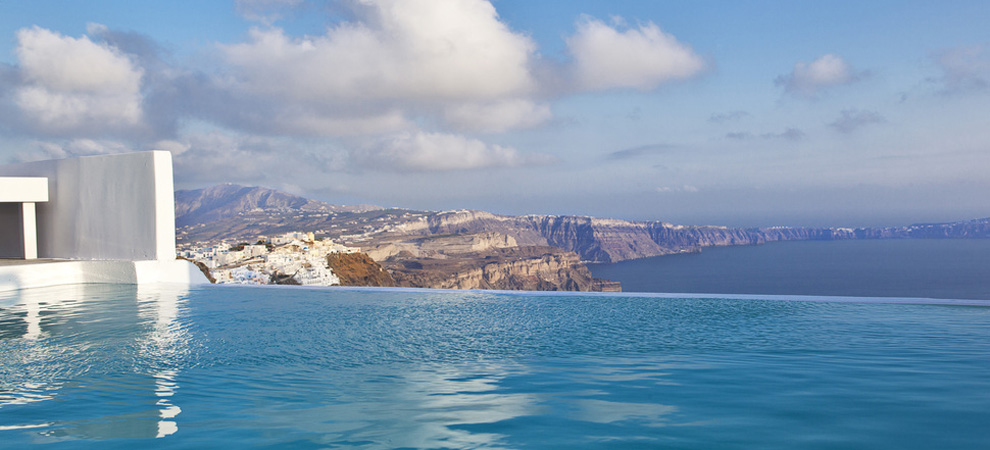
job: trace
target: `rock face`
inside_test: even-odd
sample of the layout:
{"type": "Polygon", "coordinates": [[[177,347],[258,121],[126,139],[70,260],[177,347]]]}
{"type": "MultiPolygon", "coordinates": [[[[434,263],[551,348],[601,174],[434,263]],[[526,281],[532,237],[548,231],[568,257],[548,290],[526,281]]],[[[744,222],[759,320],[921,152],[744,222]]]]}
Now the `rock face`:
{"type": "Polygon", "coordinates": [[[391,287],[396,285],[390,273],[364,253],[330,253],[327,257],[328,266],[340,280],[341,286],[368,286],[391,287]]]}
{"type": "Polygon", "coordinates": [[[215,284],[217,281],[213,276],[210,271],[206,264],[200,261],[196,261],[182,256],[177,256],[177,259],[187,261],[195,265],[204,275],[211,284],[215,284]]]}
{"type": "Polygon", "coordinates": [[[849,239],[857,237],[852,229],[774,227],[745,229],[714,226],[682,226],[659,222],[640,222],[572,216],[502,216],[480,211],[440,212],[414,226],[397,227],[395,233],[429,235],[433,234],[495,232],[514,237],[520,245],[534,245],[551,246],[575,252],[585,261],[600,262],[611,262],[698,250],[703,247],[734,245],[749,245],[782,240],[833,239],[849,239]]]}
{"type": "Polygon", "coordinates": [[[428,236],[404,240],[387,241],[386,243],[363,249],[371,258],[377,261],[382,261],[400,254],[407,258],[437,258],[441,259],[464,255],[468,256],[500,248],[518,247],[517,241],[510,236],[493,232],[484,232],[471,234],[455,234],[428,236]]]}
{"type": "Polygon", "coordinates": [[[464,253],[434,258],[415,257],[411,255],[395,255],[383,261],[383,265],[391,272],[398,286],[455,289],[538,290],[547,291],[616,291],[620,289],[617,283],[594,279],[577,254],[550,247],[516,247],[494,248],[478,253],[464,253]]]}

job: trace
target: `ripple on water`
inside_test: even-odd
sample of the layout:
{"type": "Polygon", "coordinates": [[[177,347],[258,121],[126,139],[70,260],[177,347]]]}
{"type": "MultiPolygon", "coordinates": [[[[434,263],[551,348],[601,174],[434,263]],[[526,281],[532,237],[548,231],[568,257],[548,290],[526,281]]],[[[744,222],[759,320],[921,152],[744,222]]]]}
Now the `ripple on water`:
{"type": "Polygon", "coordinates": [[[129,439],[161,438],[157,446],[229,447],[260,446],[391,448],[597,448],[604,447],[739,448],[848,447],[891,448],[966,448],[990,440],[983,424],[990,418],[990,380],[985,376],[990,345],[990,308],[947,306],[632,296],[503,295],[486,293],[224,288],[209,287],[190,291],[92,285],[60,289],[26,291],[0,302],[0,438],[15,445],[31,443],[89,446],[96,440],[133,444],[129,439]]]}

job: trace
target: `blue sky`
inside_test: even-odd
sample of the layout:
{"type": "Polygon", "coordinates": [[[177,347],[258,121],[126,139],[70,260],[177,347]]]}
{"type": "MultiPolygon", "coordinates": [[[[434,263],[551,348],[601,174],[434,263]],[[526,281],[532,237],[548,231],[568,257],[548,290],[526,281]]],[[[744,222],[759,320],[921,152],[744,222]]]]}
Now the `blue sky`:
{"type": "Polygon", "coordinates": [[[307,2],[303,0],[248,0],[227,2],[0,2],[0,160],[9,162],[152,149],[173,153],[177,188],[194,188],[225,182],[265,186],[336,203],[365,203],[421,209],[482,209],[509,214],[552,213],[732,225],[888,225],[990,217],[990,32],[990,6],[983,2],[590,1],[438,0],[307,2]]]}

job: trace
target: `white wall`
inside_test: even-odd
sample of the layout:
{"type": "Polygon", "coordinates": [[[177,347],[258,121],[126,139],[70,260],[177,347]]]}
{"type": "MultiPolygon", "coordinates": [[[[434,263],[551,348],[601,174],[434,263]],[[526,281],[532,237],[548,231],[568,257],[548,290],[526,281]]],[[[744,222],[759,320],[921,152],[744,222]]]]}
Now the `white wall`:
{"type": "Polygon", "coordinates": [[[37,203],[38,241],[38,257],[43,258],[125,260],[175,260],[174,200],[171,155],[163,150],[124,154],[94,156],[0,166],[0,176],[49,177],[49,202],[37,203]]]}
{"type": "Polygon", "coordinates": [[[183,260],[121,261],[64,261],[0,266],[0,292],[45,287],[92,283],[134,284],[141,285],[164,283],[189,286],[211,284],[202,272],[192,263],[183,260]]]}

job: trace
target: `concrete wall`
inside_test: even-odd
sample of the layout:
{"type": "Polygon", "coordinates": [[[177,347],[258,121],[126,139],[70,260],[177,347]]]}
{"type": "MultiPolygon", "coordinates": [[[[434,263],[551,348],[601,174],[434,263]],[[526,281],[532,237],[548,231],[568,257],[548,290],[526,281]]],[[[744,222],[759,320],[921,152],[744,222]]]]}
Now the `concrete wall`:
{"type": "Polygon", "coordinates": [[[121,260],[175,260],[174,201],[171,154],[162,150],[125,154],[95,156],[0,166],[0,176],[49,177],[49,202],[37,203],[38,241],[38,258],[121,260]]]}
{"type": "Polygon", "coordinates": [[[166,283],[189,286],[210,284],[201,271],[192,263],[182,260],[155,260],[151,261],[73,261],[41,262],[33,264],[9,265],[0,265],[0,292],[43,287],[93,283],[132,284],[142,285],[160,283],[166,283]]]}

